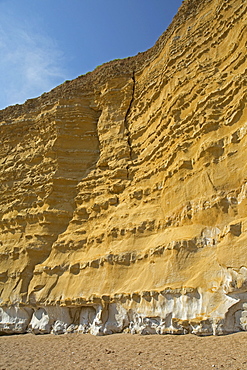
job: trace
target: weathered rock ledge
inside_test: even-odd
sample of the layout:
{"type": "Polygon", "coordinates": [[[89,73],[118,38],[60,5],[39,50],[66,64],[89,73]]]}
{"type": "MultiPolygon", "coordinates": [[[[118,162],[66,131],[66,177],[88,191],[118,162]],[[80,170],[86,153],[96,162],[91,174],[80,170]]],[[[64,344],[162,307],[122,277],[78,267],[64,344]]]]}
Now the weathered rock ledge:
{"type": "Polygon", "coordinates": [[[0,112],[0,131],[2,142],[0,154],[0,333],[65,333],[74,331],[99,335],[123,332],[147,334],[192,333],[200,335],[223,334],[247,329],[247,184],[246,173],[247,143],[247,112],[246,33],[247,3],[241,0],[206,0],[202,1],[186,0],[168,29],[151,49],[132,58],[108,63],[98,68],[93,72],[66,83],[47,93],[22,105],[9,107],[0,112]]]}

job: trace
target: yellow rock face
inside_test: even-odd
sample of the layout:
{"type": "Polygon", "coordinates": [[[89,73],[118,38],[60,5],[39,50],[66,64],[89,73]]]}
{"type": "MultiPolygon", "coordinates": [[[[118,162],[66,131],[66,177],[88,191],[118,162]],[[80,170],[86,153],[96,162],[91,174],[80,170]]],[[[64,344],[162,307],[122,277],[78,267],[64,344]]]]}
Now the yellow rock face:
{"type": "Polygon", "coordinates": [[[1,125],[0,174],[1,178],[0,217],[0,329],[3,333],[32,331],[36,333],[77,331],[104,334],[125,331],[136,333],[177,333],[218,334],[247,329],[247,184],[246,180],[247,138],[247,108],[246,104],[247,68],[247,2],[240,0],[217,1],[202,1],[186,0],[171,25],[152,49],[133,58],[108,63],[87,75],[62,85],[50,92],[21,106],[10,107],[0,112],[1,125]]]}

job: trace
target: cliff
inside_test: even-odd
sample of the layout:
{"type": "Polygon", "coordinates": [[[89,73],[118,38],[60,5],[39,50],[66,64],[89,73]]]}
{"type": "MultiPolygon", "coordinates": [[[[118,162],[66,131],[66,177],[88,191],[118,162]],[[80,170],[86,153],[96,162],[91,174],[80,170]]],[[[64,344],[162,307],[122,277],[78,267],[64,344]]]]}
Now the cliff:
{"type": "Polygon", "coordinates": [[[126,332],[147,334],[168,333],[222,334],[247,329],[247,216],[247,192],[246,171],[247,143],[246,70],[246,33],[247,3],[243,0],[185,0],[168,29],[151,49],[132,58],[107,63],[86,75],[65,83],[51,91],[22,105],[9,107],[0,112],[0,131],[2,143],[0,150],[0,307],[0,332],[5,333],[23,333],[27,331],[39,333],[89,332],[96,335],[126,332]]]}

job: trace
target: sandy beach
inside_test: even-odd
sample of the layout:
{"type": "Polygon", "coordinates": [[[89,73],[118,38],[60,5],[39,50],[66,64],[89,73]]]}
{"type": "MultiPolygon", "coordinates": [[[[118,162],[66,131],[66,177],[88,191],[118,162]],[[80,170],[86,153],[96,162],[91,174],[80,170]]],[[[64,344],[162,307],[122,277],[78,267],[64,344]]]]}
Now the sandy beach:
{"type": "Polygon", "coordinates": [[[0,369],[18,370],[23,369],[82,369],[108,369],[129,370],[141,368],[146,369],[216,369],[247,370],[247,331],[224,336],[199,337],[194,335],[175,336],[171,335],[157,336],[159,335],[144,336],[125,334],[118,334],[102,337],[97,337],[87,334],[69,334],[57,336],[53,335],[35,335],[31,334],[6,336],[0,336],[0,369]]]}

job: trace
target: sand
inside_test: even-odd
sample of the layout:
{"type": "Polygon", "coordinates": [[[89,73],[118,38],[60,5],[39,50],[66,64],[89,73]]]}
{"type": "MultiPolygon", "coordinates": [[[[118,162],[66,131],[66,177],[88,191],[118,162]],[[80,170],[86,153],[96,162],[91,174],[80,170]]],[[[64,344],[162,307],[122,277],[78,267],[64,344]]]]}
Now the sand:
{"type": "Polygon", "coordinates": [[[247,370],[247,332],[241,332],[225,336],[215,337],[200,337],[193,335],[185,335],[181,336],[169,335],[160,336],[156,335],[144,336],[125,334],[118,334],[102,337],[96,337],[91,335],[75,334],[67,334],[58,336],[52,335],[36,335],[31,334],[6,336],[0,336],[0,369],[48,369],[122,369],[187,369],[216,369],[247,370]]]}

